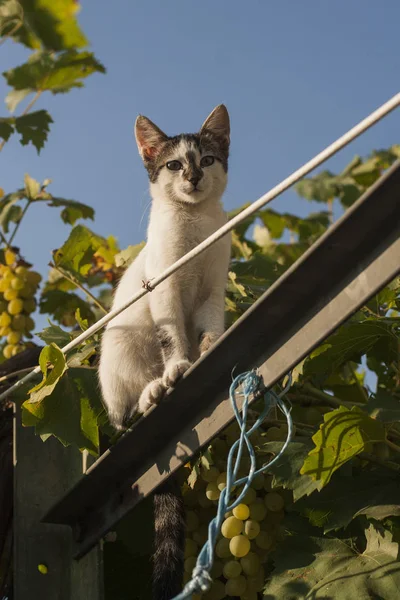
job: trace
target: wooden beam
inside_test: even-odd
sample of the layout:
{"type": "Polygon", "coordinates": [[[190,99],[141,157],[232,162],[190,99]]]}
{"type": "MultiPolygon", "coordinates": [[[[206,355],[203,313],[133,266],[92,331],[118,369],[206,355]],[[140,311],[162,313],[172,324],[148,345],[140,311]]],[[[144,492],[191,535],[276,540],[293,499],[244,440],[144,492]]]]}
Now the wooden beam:
{"type": "Polygon", "coordinates": [[[274,384],[400,271],[400,165],[399,161],[350,208],[225,334],[210,352],[203,356],[187,373],[179,384],[160,405],[150,411],[112,448],[108,451],[90,468],[85,477],[48,511],[44,518],[46,522],[70,524],[74,532],[76,558],[84,555],[110,528],[190,457],[220,432],[233,418],[227,395],[233,366],[238,373],[258,365],[267,388],[274,384]]]}
{"type": "Polygon", "coordinates": [[[14,600],[103,600],[102,565],[101,550],[98,544],[78,563],[72,560],[73,539],[71,529],[63,525],[57,525],[40,522],[44,511],[66,492],[69,487],[82,477],[82,456],[77,449],[63,447],[57,439],[51,438],[44,442],[35,434],[32,428],[22,427],[20,420],[21,411],[19,405],[15,411],[14,432],[14,600]],[[46,565],[48,572],[44,575],[37,569],[40,564],[46,565]]]}

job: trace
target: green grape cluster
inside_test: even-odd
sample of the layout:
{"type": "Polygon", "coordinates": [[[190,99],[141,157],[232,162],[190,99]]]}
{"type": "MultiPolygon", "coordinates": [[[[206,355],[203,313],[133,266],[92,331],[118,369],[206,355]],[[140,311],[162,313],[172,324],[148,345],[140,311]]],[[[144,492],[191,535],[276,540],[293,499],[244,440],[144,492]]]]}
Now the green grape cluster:
{"type": "MultiPolygon", "coordinates": [[[[215,550],[216,558],[211,574],[213,581],[211,589],[203,596],[192,597],[196,600],[221,600],[228,597],[239,597],[243,600],[257,600],[265,584],[264,565],[280,534],[280,524],[284,516],[284,497],[277,488],[271,489],[271,476],[259,475],[254,480],[241,503],[225,516],[215,550]]],[[[183,487],[187,518],[185,553],[185,583],[189,581],[199,552],[208,537],[208,524],[216,514],[216,507],[221,492],[226,486],[226,460],[230,445],[238,439],[239,433],[237,426],[231,426],[221,438],[214,440],[211,449],[214,465],[202,470],[192,490],[187,486],[183,487]]],[[[248,464],[241,466],[243,476],[248,473],[248,464]]],[[[241,491],[233,491],[233,496],[241,491]]]]}
{"type": "Polygon", "coordinates": [[[0,263],[0,337],[5,338],[6,343],[3,348],[3,355],[7,360],[24,349],[23,337],[29,338],[35,326],[34,322],[30,315],[35,311],[36,307],[35,295],[41,279],[40,274],[17,263],[17,256],[12,250],[8,249],[4,252],[5,264],[0,263]]]}

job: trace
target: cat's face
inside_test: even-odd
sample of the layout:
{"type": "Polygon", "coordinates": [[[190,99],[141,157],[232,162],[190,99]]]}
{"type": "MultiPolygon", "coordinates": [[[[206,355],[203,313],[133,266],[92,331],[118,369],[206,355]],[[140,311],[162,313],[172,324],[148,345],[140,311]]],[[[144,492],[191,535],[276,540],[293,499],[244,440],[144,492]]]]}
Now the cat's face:
{"type": "Polygon", "coordinates": [[[172,137],[167,136],[147,118],[142,116],[138,117],[135,127],[135,134],[139,150],[149,175],[152,196],[167,198],[172,201],[197,204],[209,198],[219,199],[226,187],[228,163],[230,126],[228,113],[224,105],[220,105],[209,115],[198,134],[183,134],[172,137]]]}

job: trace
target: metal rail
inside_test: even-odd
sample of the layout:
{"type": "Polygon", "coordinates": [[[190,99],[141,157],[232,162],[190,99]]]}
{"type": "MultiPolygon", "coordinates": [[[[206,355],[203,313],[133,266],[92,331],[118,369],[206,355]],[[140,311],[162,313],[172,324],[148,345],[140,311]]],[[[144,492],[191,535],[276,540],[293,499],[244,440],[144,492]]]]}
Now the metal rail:
{"type": "Polygon", "coordinates": [[[268,388],[275,383],[372,296],[400,272],[400,160],[377,182],[226,332],[219,342],[188,371],[178,385],[159,406],[150,411],[113,447],[102,455],[71,490],[47,512],[42,521],[71,525],[76,543],[74,558],[79,558],[89,551],[103,535],[136,505],[222,430],[233,418],[227,395],[233,366],[239,372],[258,366],[268,388]]]}

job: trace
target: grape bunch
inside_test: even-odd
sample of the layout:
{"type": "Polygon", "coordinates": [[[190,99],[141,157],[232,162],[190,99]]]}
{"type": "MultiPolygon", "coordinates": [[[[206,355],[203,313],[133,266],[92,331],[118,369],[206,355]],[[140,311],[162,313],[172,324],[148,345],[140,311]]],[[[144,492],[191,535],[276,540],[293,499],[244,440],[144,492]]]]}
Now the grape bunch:
{"type": "Polygon", "coordinates": [[[32,337],[30,332],[34,329],[35,325],[30,315],[35,311],[36,307],[35,295],[41,279],[40,274],[30,269],[17,260],[17,254],[8,248],[4,254],[4,264],[0,263],[0,337],[5,338],[3,349],[4,358],[8,359],[22,351],[25,347],[22,339],[32,337]]]}
{"type": "MultiPolygon", "coordinates": [[[[211,589],[205,595],[197,597],[206,600],[221,600],[228,597],[239,597],[243,600],[257,600],[264,587],[265,581],[264,565],[280,534],[280,524],[284,516],[284,507],[285,501],[281,490],[271,487],[272,476],[262,474],[253,479],[252,485],[239,505],[225,515],[215,550],[216,557],[211,574],[213,581],[211,589]]],[[[200,470],[200,476],[191,490],[187,485],[183,487],[187,518],[186,527],[185,558],[185,583],[189,581],[199,552],[208,537],[208,524],[216,514],[216,507],[221,491],[226,487],[226,459],[230,446],[239,436],[238,426],[229,427],[224,436],[214,441],[211,448],[215,464],[200,470]]],[[[245,476],[248,472],[249,463],[244,463],[239,470],[239,476],[245,476]]]]}

